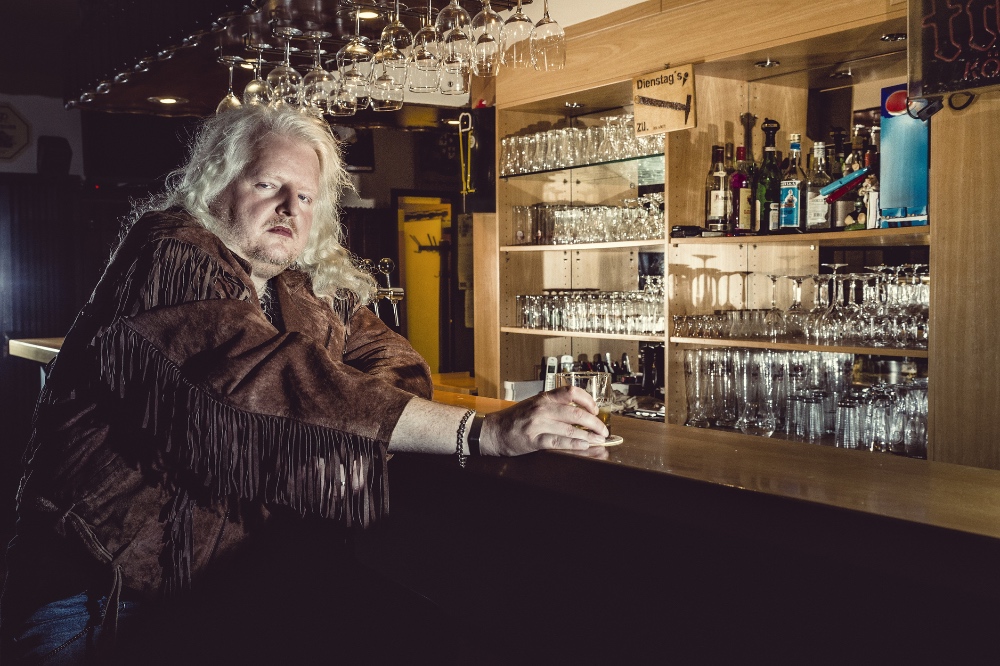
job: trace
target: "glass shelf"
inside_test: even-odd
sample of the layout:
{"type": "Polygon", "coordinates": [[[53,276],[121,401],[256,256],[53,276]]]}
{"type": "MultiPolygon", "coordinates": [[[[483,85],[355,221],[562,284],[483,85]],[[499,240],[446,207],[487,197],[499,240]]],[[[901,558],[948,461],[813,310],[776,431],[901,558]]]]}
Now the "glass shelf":
{"type": "Polygon", "coordinates": [[[592,243],[537,244],[513,245],[500,246],[500,252],[531,252],[583,250],[592,250],[649,247],[662,251],[667,241],[663,239],[650,239],[646,240],[636,240],[592,243]]]}
{"type": "Polygon", "coordinates": [[[664,153],[653,153],[653,154],[607,161],[584,164],[541,170],[524,173],[501,175],[500,177],[505,180],[515,178],[523,178],[566,171],[634,162],[645,160],[655,159],[659,166],[650,170],[652,172],[658,172],[660,176],[659,182],[663,182],[664,157],[664,153]]]}
{"type": "Polygon", "coordinates": [[[565,331],[542,329],[530,329],[524,328],[503,326],[500,330],[504,333],[510,333],[550,337],[565,337],[610,340],[655,342],[663,342],[664,336],[644,335],[609,334],[605,333],[585,332],[565,331]]]}
{"type": "Polygon", "coordinates": [[[845,353],[880,356],[920,358],[928,358],[928,349],[912,349],[885,347],[869,347],[809,344],[714,338],[671,337],[669,341],[674,344],[710,347],[734,347],[794,351],[815,351],[833,353],[845,353]]]}

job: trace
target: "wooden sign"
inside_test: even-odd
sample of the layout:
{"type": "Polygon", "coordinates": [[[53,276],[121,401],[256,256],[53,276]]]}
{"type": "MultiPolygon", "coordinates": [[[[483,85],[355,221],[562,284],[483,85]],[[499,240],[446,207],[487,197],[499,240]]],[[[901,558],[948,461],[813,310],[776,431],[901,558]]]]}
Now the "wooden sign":
{"type": "Polygon", "coordinates": [[[0,103],[0,159],[10,160],[14,158],[29,144],[30,138],[28,125],[9,103],[0,103]]]}
{"type": "Polygon", "coordinates": [[[657,134],[695,127],[694,73],[692,64],[679,67],[672,67],[656,72],[634,78],[632,94],[635,130],[637,136],[657,134]]]}
{"type": "Polygon", "coordinates": [[[1000,85],[1000,3],[996,0],[912,0],[909,4],[909,24],[908,57],[910,64],[910,95],[915,98],[1000,85]]]}

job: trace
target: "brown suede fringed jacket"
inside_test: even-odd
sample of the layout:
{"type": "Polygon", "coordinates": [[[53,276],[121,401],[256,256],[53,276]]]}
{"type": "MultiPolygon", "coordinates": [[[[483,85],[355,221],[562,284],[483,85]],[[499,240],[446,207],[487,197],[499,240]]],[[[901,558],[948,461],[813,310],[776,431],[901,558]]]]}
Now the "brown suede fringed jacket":
{"type": "Polygon", "coordinates": [[[284,327],[279,331],[264,315],[253,288],[247,263],[183,212],[147,214],[130,231],[68,335],[39,400],[18,501],[18,532],[10,551],[10,580],[21,587],[21,602],[47,601],[72,592],[81,580],[104,580],[115,595],[124,587],[149,598],[189,588],[213,561],[241,545],[278,505],[352,525],[366,526],[387,512],[386,448],[402,409],[413,396],[431,397],[430,369],[405,339],[388,329],[371,311],[346,299],[330,306],[313,295],[306,275],[289,269],[273,281],[284,327]]]}

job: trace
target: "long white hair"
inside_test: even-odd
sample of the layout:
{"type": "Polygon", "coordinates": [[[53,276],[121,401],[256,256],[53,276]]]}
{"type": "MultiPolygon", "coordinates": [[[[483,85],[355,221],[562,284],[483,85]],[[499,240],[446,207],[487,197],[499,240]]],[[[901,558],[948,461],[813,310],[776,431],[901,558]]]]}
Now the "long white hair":
{"type": "Polygon", "coordinates": [[[166,210],[175,207],[183,208],[211,231],[216,231],[220,222],[211,212],[211,207],[219,195],[252,164],[264,137],[278,135],[305,142],[317,153],[320,167],[319,192],[313,206],[313,224],[306,246],[295,266],[311,277],[313,293],[333,306],[333,301],[346,299],[365,305],[374,297],[376,285],[371,275],[358,269],[352,256],[343,245],[343,228],[340,221],[339,204],[341,193],[353,186],[343,165],[338,140],[327,123],[289,108],[277,109],[259,105],[246,105],[214,115],[203,123],[192,141],[188,162],[167,176],[165,192],[135,206],[132,217],[133,222],[146,212],[166,210]]]}

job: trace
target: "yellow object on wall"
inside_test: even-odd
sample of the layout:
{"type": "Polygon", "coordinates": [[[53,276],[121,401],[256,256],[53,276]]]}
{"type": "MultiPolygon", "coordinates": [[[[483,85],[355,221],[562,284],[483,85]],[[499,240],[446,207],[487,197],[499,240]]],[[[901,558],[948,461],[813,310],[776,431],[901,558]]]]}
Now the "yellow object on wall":
{"type": "Polygon", "coordinates": [[[400,234],[401,275],[404,281],[406,312],[406,336],[415,349],[424,357],[433,372],[438,372],[440,364],[440,282],[441,254],[435,249],[441,238],[443,225],[450,224],[450,205],[441,203],[440,199],[420,197],[404,197],[399,199],[398,219],[400,234]]]}

